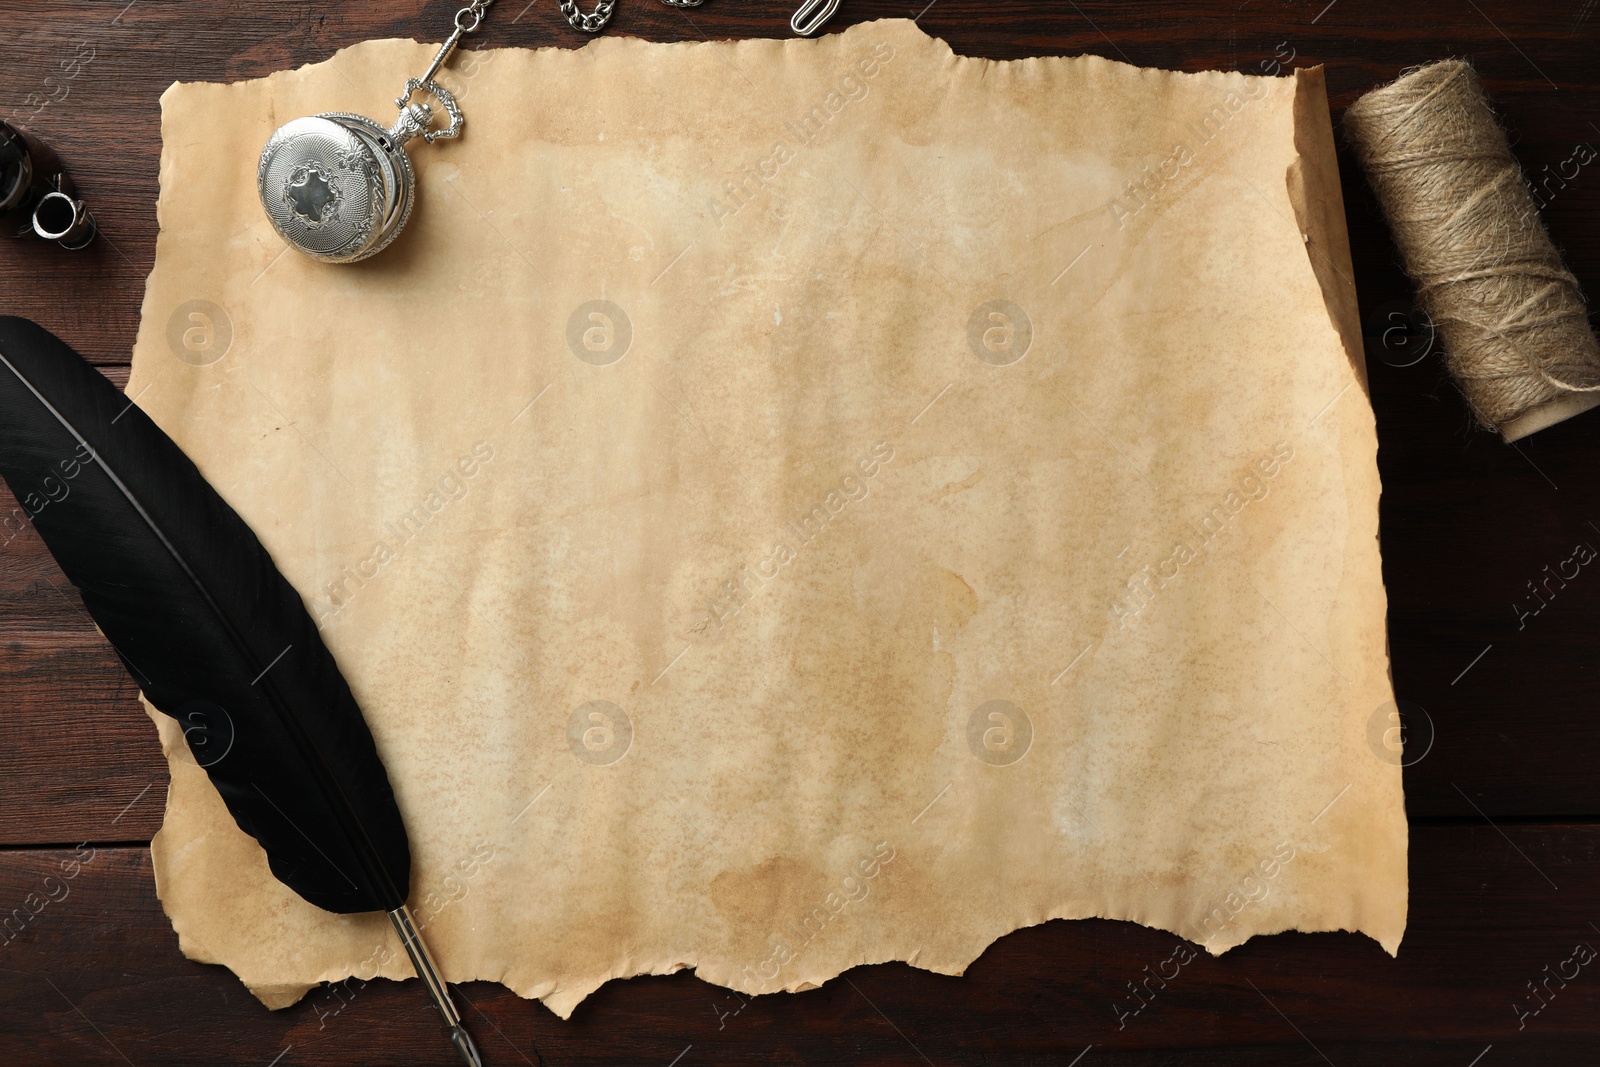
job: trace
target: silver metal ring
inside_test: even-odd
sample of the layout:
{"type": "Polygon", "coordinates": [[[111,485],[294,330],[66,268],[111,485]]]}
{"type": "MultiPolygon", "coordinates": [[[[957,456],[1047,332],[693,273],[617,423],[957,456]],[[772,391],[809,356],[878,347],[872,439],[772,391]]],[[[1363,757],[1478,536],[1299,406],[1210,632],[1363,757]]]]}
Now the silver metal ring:
{"type": "Polygon", "coordinates": [[[83,202],[61,191],[50,191],[40,198],[32,217],[32,229],[39,237],[54,241],[71,251],[86,247],[96,234],[97,228],[92,215],[87,211],[83,202]]]}
{"type": "Polygon", "coordinates": [[[587,33],[598,33],[607,25],[613,13],[616,0],[598,0],[593,12],[585,14],[577,9],[575,0],[559,0],[559,8],[569,23],[574,29],[587,33]]]}

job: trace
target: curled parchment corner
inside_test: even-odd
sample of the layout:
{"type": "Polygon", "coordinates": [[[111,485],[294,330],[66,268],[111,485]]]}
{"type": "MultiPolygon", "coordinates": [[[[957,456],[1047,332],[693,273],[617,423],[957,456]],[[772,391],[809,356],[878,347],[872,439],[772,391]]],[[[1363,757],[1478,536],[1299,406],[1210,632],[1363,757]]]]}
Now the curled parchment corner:
{"type": "MultiPolygon", "coordinates": [[[[987,61],[958,56],[908,20],[882,20],[821,38],[662,45],[609,37],[577,50],[480,50],[442,75],[469,115],[463,139],[415,151],[420,196],[406,235],[369,263],[335,268],[286,253],[259,210],[253,160],[280,116],[336,109],[378,115],[430,45],[367,41],[321,64],[233,85],[177,85],[164,94],[159,237],[129,387],[256,531],[308,604],[368,718],[406,817],[415,859],[413,907],[450,981],[495,980],[565,1016],[608,979],[686,969],[743,994],[815,988],[852,966],[894,960],[958,975],[1000,935],[1056,918],[1112,917],[1166,930],[1214,953],[1277,930],[1359,930],[1395,953],[1406,922],[1406,837],[1377,537],[1379,481],[1326,101],[1318,71],[1280,78],[1147,71],[1096,57],[987,61]]],[[[335,917],[308,906],[276,881],[164,719],[173,778],[166,821],[152,848],[160,896],[187,954],[230,967],[271,1007],[310,995],[322,1019],[370,979],[411,976],[381,916],[335,917]]]]}

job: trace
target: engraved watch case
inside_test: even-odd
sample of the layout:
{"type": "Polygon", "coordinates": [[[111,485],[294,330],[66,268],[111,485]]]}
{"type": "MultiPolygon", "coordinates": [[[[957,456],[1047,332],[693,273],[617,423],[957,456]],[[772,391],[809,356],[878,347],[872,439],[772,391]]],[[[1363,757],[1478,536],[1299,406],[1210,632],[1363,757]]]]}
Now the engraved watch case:
{"type": "Polygon", "coordinates": [[[411,213],[416,180],[408,155],[383,127],[371,119],[348,113],[328,113],[294,120],[280,127],[266,143],[258,166],[258,186],[263,206],[276,231],[293,247],[313,257],[335,263],[351,263],[378,253],[398,235],[411,213]]]}
{"type": "Polygon", "coordinates": [[[415,199],[416,177],[404,145],[415,137],[428,141],[458,137],[465,121],[451,93],[431,80],[409,79],[396,103],[400,114],[388,130],[372,119],[352,113],[332,112],[293,120],[276,129],[264,147],[258,164],[257,183],[262,206],[275,229],[290,245],[305,254],[330,263],[351,263],[370,257],[389,245],[407,224],[415,199]],[[419,90],[433,96],[445,109],[450,119],[447,129],[431,129],[433,108],[409,98],[419,90]]]}

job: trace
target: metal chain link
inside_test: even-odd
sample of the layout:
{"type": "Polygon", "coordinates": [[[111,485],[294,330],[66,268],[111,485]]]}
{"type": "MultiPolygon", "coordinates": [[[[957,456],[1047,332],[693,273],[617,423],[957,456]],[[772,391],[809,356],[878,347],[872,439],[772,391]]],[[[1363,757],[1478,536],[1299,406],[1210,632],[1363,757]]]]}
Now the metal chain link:
{"type": "Polygon", "coordinates": [[[559,9],[574,29],[587,33],[597,33],[607,25],[615,8],[616,0],[599,0],[593,12],[586,14],[579,11],[574,0],[560,0],[559,9]]]}
{"type": "MultiPolygon", "coordinates": [[[[426,72],[420,79],[414,79],[416,86],[426,86],[432,91],[432,79],[454,51],[463,35],[475,32],[479,28],[486,12],[494,0],[471,0],[468,6],[458,10],[454,17],[454,29],[435,55],[426,72]]],[[[404,109],[411,90],[409,85],[407,91],[397,102],[397,106],[404,109]]]]}
{"type": "Polygon", "coordinates": [[[477,30],[493,0],[471,0],[468,6],[456,11],[454,23],[457,29],[463,33],[471,33],[477,30]],[[470,16],[470,22],[465,20],[470,16]]]}
{"type": "MultiPolygon", "coordinates": [[[[614,12],[617,0],[598,0],[593,12],[583,13],[577,7],[576,0],[560,0],[559,9],[573,28],[586,33],[597,33],[608,24],[614,12]]],[[[493,0],[471,0],[467,7],[457,10],[455,17],[455,26],[459,34],[471,33],[477,30],[493,0]]],[[[682,9],[700,6],[705,0],[660,0],[667,6],[682,9]]]]}

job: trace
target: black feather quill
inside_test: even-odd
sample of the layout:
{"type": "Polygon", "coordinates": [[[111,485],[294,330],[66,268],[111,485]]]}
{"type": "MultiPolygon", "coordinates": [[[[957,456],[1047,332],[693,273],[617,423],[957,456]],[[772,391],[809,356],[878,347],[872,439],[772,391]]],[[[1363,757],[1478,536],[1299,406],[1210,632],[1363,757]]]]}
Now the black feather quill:
{"type": "MultiPolygon", "coordinates": [[[[309,902],[334,913],[389,911],[422,973],[425,954],[403,909],[409,892],[410,856],[404,824],[376,746],[357,704],[299,597],[250,529],[160,428],[63,342],[28,320],[0,316],[0,473],[152,705],[182,722],[188,743],[240,827],[262,845],[274,875],[309,902]]],[[[444,984],[424,973],[436,1002],[444,984]]],[[[442,1006],[460,1044],[459,1018],[442,1006]]]]}

